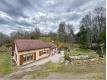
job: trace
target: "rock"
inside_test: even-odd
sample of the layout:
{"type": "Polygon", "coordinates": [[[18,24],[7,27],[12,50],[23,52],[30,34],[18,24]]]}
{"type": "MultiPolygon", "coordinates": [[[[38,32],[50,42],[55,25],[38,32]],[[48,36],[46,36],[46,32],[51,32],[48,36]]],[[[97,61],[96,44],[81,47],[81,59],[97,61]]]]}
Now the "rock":
{"type": "Polygon", "coordinates": [[[95,57],[94,59],[88,59],[91,61],[96,61],[95,57]]]}
{"type": "Polygon", "coordinates": [[[64,51],[60,51],[61,55],[64,55],[64,51]]]}
{"type": "Polygon", "coordinates": [[[89,62],[89,60],[84,60],[84,62],[89,62]]]}
{"type": "Polygon", "coordinates": [[[68,65],[69,63],[69,61],[65,61],[65,65],[68,65]]]}
{"type": "Polygon", "coordinates": [[[70,56],[71,59],[76,60],[81,60],[88,59],[90,57],[87,55],[81,55],[77,56],[70,56]]]}

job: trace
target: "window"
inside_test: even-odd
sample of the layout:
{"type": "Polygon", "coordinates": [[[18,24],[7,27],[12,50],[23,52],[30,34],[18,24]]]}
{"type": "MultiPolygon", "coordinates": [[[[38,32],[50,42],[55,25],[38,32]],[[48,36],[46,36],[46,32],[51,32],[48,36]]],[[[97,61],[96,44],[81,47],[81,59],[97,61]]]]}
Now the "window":
{"type": "Polygon", "coordinates": [[[33,59],[33,55],[31,54],[25,54],[24,56],[23,54],[24,62],[31,61],[33,59]]]}
{"type": "Polygon", "coordinates": [[[46,54],[47,54],[47,51],[40,51],[39,54],[39,56],[46,54]]]}
{"type": "Polygon", "coordinates": [[[23,61],[26,62],[26,56],[24,54],[23,59],[23,61]]]}
{"type": "Polygon", "coordinates": [[[45,50],[46,53],[49,54],[49,50],[45,50]]]}
{"type": "Polygon", "coordinates": [[[43,51],[40,51],[39,54],[39,56],[43,55],[43,51]]]}

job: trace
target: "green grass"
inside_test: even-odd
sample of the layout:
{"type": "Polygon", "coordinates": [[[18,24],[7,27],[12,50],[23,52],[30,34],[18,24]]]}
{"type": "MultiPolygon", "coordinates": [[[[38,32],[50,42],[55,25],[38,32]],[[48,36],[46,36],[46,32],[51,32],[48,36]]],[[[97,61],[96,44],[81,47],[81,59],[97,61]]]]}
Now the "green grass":
{"type": "Polygon", "coordinates": [[[4,47],[0,48],[2,51],[0,51],[0,74],[5,74],[9,73],[14,70],[14,68],[11,64],[11,55],[9,49],[8,49],[4,47]]]}
{"type": "Polygon", "coordinates": [[[80,45],[78,44],[73,44],[70,48],[69,46],[70,52],[68,53],[72,56],[83,55],[88,55],[93,58],[98,57],[98,56],[95,52],[95,51],[85,48],[80,48],[80,45]]]}
{"type": "Polygon", "coordinates": [[[90,73],[96,73],[94,75],[92,74],[92,78],[96,78],[94,79],[101,77],[102,78],[106,77],[104,76],[105,72],[105,68],[104,64],[97,64],[97,63],[93,65],[92,64],[88,65],[90,64],[84,64],[74,65],[70,65],[72,64],[66,65],[61,63],[61,64],[56,63],[52,63],[50,62],[46,64],[40,67],[42,68],[39,70],[34,71],[29,74],[32,75],[32,79],[40,77],[47,77],[50,73],[54,73],[65,74],[66,73],[73,74],[77,75],[75,74],[82,74],[80,73],[84,74],[82,73],[86,74],[90,73]],[[102,73],[102,75],[101,76],[97,76],[100,75],[97,73],[102,73]]]}
{"type": "Polygon", "coordinates": [[[95,53],[95,51],[88,49],[84,49],[78,48],[76,49],[76,48],[70,51],[70,55],[87,55],[91,58],[98,58],[98,54],[95,53]]]}
{"type": "Polygon", "coordinates": [[[101,72],[99,73],[96,74],[96,73],[92,75],[93,76],[88,78],[93,78],[95,80],[105,80],[106,79],[105,75],[106,77],[106,74],[101,72]]]}
{"type": "Polygon", "coordinates": [[[50,72],[57,72],[57,71],[62,65],[56,63],[52,63],[50,62],[46,64],[41,66],[41,69],[39,70],[34,71],[30,73],[32,76],[32,78],[40,77],[44,77],[48,76],[50,72]]]}
{"type": "Polygon", "coordinates": [[[37,71],[35,72],[37,73],[33,72],[31,74],[33,79],[34,78],[41,77],[45,77],[49,75],[49,71],[41,70],[37,71]]]}

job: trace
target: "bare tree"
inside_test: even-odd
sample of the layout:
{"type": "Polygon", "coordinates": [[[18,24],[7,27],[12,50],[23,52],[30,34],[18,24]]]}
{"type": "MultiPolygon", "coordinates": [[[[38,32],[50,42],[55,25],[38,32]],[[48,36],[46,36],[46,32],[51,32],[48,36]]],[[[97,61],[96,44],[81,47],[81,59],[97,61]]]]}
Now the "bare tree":
{"type": "Polygon", "coordinates": [[[82,17],[81,24],[82,25],[85,27],[86,27],[87,31],[86,35],[87,33],[87,46],[91,46],[92,48],[92,44],[93,42],[96,43],[97,51],[98,54],[99,52],[100,57],[102,53],[100,44],[101,44],[101,38],[102,34],[104,37],[102,39],[104,39],[103,42],[105,47],[106,40],[105,42],[105,32],[107,31],[105,31],[106,27],[106,22],[105,9],[102,7],[98,8],[95,8],[93,12],[88,14],[83,18],[82,17]]]}
{"type": "Polygon", "coordinates": [[[0,32],[0,46],[1,46],[6,43],[7,39],[8,41],[9,36],[0,32]]]}
{"type": "Polygon", "coordinates": [[[73,23],[71,26],[71,24],[67,24],[69,25],[66,25],[66,32],[68,37],[66,38],[68,38],[68,42],[74,42],[75,38],[73,27],[73,23]]]}
{"type": "Polygon", "coordinates": [[[32,30],[30,34],[31,39],[36,39],[40,38],[41,33],[40,32],[39,28],[35,28],[33,32],[32,30]]]}
{"type": "Polygon", "coordinates": [[[92,22],[91,13],[88,14],[82,19],[80,24],[84,26],[87,30],[87,34],[86,32],[87,36],[87,42],[86,46],[89,47],[93,46],[92,45],[92,22]]]}
{"type": "Polygon", "coordinates": [[[61,22],[59,25],[58,32],[57,31],[58,36],[58,40],[64,42],[66,42],[66,37],[65,39],[66,35],[65,26],[66,26],[65,22],[61,22]]]}
{"type": "MultiPolygon", "coordinates": [[[[94,25],[96,29],[94,30],[96,33],[96,35],[95,36],[98,49],[98,52],[101,57],[102,53],[100,43],[100,36],[101,32],[103,32],[106,28],[105,24],[106,24],[105,20],[106,22],[105,9],[103,7],[99,7],[101,8],[96,8],[94,11],[95,15],[94,20],[94,25]]],[[[105,42],[104,43],[105,45],[105,42]]]]}

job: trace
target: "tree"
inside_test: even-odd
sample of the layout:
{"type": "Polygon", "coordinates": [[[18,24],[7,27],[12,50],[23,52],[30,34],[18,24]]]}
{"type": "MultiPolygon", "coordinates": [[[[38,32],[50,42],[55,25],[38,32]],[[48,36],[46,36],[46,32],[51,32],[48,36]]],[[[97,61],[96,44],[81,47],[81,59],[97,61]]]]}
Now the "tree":
{"type": "Polygon", "coordinates": [[[35,30],[30,33],[30,38],[33,39],[39,39],[41,34],[39,28],[35,28],[35,30]]]}
{"type": "Polygon", "coordinates": [[[67,42],[74,42],[75,38],[75,37],[73,29],[73,25],[69,24],[66,26],[67,39],[67,42]]]}
{"type": "Polygon", "coordinates": [[[80,31],[78,33],[78,38],[82,48],[86,48],[87,46],[87,30],[83,25],[80,27],[80,31]]]}
{"type": "Polygon", "coordinates": [[[88,14],[84,17],[82,19],[80,24],[84,26],[87,30],[86,36],[87,34],[86,40],[87,38],[87,44],[86,45],[87,47],[91,47],[92,45],[92,30],[91,32],[92,28],[92,20],[91,16],[92,18],[91,13],[88,14]]]}
{"type": "Polygon", "coordinates": [[[30,32],[21,30],[20,31],[16,31],[11,33],[10,38],[12,40],[10,40],[12,44],[14,40],[17,39],[39,39],[41,34],[39,29],[37,28],[34,29],[34,30],[30,32]]]}
{"type": "Polygon", "coordinates": [[[78,38],[80,42],[86,41],[83,43],[81,43],[87,46],[88,47],[92,47],[93,43],[97,43],[96,44],[97,53],[101,56],[103,51],[101,49],[102,45],[101,47],[102,42],[104,44],[103,47],[104,48],[106,48],[106,20],[105,9],[102,7],[98,8],[95,8],[93,12],[90,13],[83,17],[80,24],[81,24],[82,27],[83,25],[85,30],[80,31],[77,35],[76,37],[81,37],[79,38],[78,38]]]}
{"type": "Polygon", "coordinates": [[[57,41],[56,36],[57,38],[57,34],[52,32],[51,31],[48,35],[50,36],[51,40],[57,41]]]}
{"type": "Polygon", "coordinates": [[[9,37],[8,35],[4,34],[1,32],[0,33],[0,46],[1,46],[7,42],[9,37]]]}
{"type": "Polygon", "coordinates": [[[73,29],[73,25],[69,24],[65,24],[65,22],[61,22],[59,25],[58,32],[57,30],[58,39],[60,42],[64,42],[69,43],[74,42],[75,38],[74,32],[73,29]]]}
{"type": "MultiPolygon", "coordinates": [[[[106,30],[106,26],[105,23],[106,25],[106,20],[105,9],[102,7],[98,8],[97,7],[94,11],[95,15],[94,18],[94,22],[93,20],[94,24],[94,25],[96,28],[95,33],[96,31],[95,39],[96,37],[96,42],[98,49],[97,51],[100,57],[102,54],[102,52],[105,52],[101,50],[100,42],[102,42],[104,43],[104,47],[103,45],[104,48],[106,43],[105,38],[102,38],[103,34],[107,34],[106,33],[105,28],[106,30]],[[101,37],[101,35],[102,35],[102,36],[101,37]],[[105,42],[103,42],[103,41],[104,41],[105,42]]],[[[107,37],[105,35],[103,36],[107,37]]]]}
{"type": "Polygon", "coordinates": [[[65,22],[61,22],[59,25],[58,32],[57,31],[58,35],[58,40],[62,42],[66,42],[66,37],[65,39],[66,35],[65,26],[65,22]]]}

